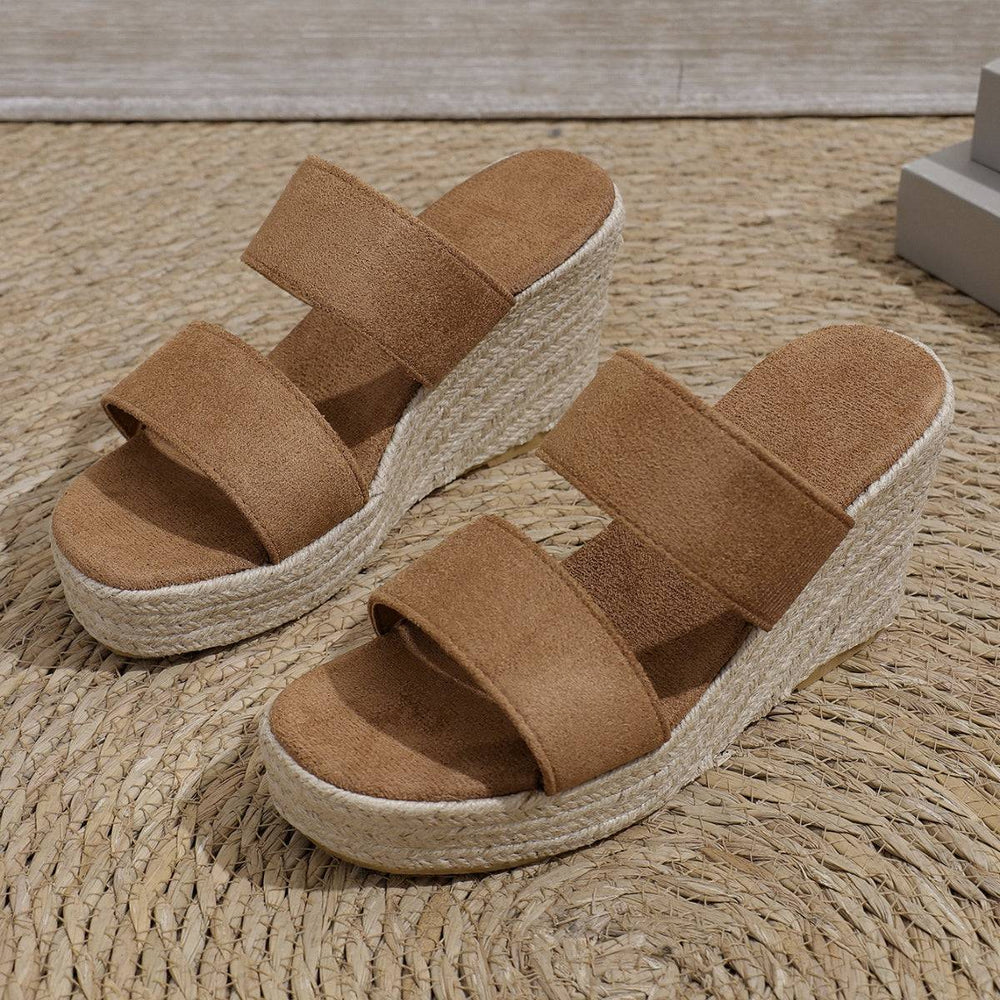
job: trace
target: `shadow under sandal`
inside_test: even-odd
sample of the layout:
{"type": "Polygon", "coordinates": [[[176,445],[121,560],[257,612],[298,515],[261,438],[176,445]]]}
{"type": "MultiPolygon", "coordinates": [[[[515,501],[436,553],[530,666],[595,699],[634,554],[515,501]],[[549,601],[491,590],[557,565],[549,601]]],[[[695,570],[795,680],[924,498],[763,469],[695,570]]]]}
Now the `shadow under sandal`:
{"type": "Polygon", "coordinates": [[[501,160],[454,188],[416,217],[334,165],[311,156],[300,166],[244,254],[244,262],[313,308],[266,358],[219,326],[195,322],[184,329],[103,398],[104,407],[127,441],[72,482],[53,516],[53,550],[68,602],[86,630],[115,650],[138,656],[171,654],[228,643],[290,621],[333,595],[366,563],[407,508],[437,487],[550,428],[595,373],[600,321],[622,226],[622,206],[608,174],[584,157],[554,150],[535,150],[501,160]]]}
{"type": "Polygon", "coordinates": [[[372,595],[369,607],[377,638],[292,682],[260,724],[262,747],[274,804],[297,829],[338,856],[384,871],[439,874],[482,871],[522,864],[589,843],[645,817],[709,767],[750,722],[892,621],[901,598],[910,548],[952,413],[951,381],[933,354],[911,340],[877,328],[835,326],[799,339],[769,356],[712,408],[635,354],[623,351],[610,359],[545,442],[541,457],[613,518],[604,530],[561,563],[500,518],[488,517],[460,530],[372,595]]]}

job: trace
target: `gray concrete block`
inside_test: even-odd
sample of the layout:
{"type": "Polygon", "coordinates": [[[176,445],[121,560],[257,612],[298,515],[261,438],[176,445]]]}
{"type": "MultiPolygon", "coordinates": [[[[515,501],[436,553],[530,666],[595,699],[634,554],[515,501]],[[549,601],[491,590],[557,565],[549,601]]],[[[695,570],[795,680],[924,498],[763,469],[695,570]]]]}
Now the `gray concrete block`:
{"type": "Polygon", "coordinates": [[[972,157],[975,161],[1000,172],[1000,58],[984,66],[981,71],[976,111],[972,147],[972,157]]]}
{"type": "Polygon", "coordinates": [[[897,252],[903,257],[996,310],[1000,312],[1000,174],[971,159],[972,141],[966,141],[905,165],[901,175],[897,213],[897,252]]]}

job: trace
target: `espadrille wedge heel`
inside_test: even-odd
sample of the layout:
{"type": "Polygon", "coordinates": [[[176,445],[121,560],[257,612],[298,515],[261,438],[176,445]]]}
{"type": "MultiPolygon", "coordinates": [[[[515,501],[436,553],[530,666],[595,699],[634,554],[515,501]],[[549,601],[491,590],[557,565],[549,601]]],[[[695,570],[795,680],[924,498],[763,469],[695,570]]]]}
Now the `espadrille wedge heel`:
{"type": "Polygon", "coordinates": [[[523,864],[590,843],[647,816],[714,763],[744,728],[800,686],[821,676],[894,619],[901,598],[910,549],[952,415],[951,380],[931,351],[890,331],[867,327],[832,327],[803,337],[766,358],[712,408],[636,355],[624,351],[608,361],[542,445],[541,457],[612,518],[606,528],[561,563],[500,518],[486,518],[457,532],[370,597],[376,639],[292,682],[261,721],[261,743],[274,803],[291,824],[333,853],[374,869],[405,873],[472,873],[523,864]]]}
{"type": "Polygon", "coordinates": [[[351,176],[315,157],[301,165],[243,257],[248,264],[313,308],[266,359],[218,326],[189,325],[104,398],[104,408],[128,440],[73,482],[53,517],[53,550],[69,605],[88,632],[115,650],[134,656],[166,655],[233,642],[296,618],[333,595],[369,560],[406,509],[435,488],[550,429],[596,371],[599,328],[623,222],[622,202],[606,173],[579,155],[541,149],[504,159],[468,179],[415,217],[351,176]]]}

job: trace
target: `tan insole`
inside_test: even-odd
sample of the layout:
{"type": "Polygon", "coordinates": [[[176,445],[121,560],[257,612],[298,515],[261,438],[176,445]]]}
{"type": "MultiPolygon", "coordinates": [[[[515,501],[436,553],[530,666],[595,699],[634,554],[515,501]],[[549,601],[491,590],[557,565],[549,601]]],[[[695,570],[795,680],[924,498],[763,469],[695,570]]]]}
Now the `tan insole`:
{"type": "MultiPolygon", "coordinates": [[[[141,432],[75,479],[53,513],[53,529],[58,546],[73,565],[94,579],[118,588],[145,589],[209,579],[267,563],[268,556],[237,508],[211,482],[176,459],[167,446],[141,432]]],[[[507,158],[474,175],[428,207],[420,217],[509,290],[518,293],[566,259],[600,227],[612,208],[615,190],[606,172],[582,156],[555,150],[533,150],[507,158]]],[[[394,427],[419,386],[372,341],[314,309],[276,347],[269,358],[304,391],[352,450],[364,476],[371,482],[394,427]]]]}
{"type": "MultiPolygon", "coordinates": [[[[299,763],[325,781],[364,794],[411,800],[461,799],[505,794],[539,787],[540,779],[533,758],[507,718],[430,639],[406,623],[296,680],[279,696],[270,714],[273,734],[299,763]]],[[[766,358],[717,404],[719,409],[845,509],[921,435],[940,408],[945,387],[939,367],[925,351],[903,338],[875,328],[845,327],[822,330],[797,340],[766,358]]],[[[749,626],[725,605],[668,567],[633,535],[613,523],[567,558],[566,565],[604,609],[647,670],[671,727],[682,718],[743,641],[749,626]]]]}

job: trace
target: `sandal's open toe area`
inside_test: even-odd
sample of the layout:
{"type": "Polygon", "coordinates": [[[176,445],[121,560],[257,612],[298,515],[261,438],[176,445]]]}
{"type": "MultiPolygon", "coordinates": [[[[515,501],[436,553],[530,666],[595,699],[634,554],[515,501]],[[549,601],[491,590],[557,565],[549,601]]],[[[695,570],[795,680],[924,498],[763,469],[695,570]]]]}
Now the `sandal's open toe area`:
{"type": "Polygon", "coordinates": [[[377,638],[296,680],[278,697],[269,714],[271,734],[292,760],[330,786],[382,799],[454,802],[567,785],[577,757],[594,757],[581,773],[602,774],[673,732],[754,632],[769,631],[784,611],[774,607],[774,568],[812,559],[811,569],[783,597],[785,610],[851,530],[847,509],[918,441],[942,410],[948,381],[935,357],[914,342],[876,327],[830,327],[796,340],[755,366],[715,407],[707,407],[636,355],[616,355],[545,443],[542,456],[613,518],[605,529],[558,565],[510,527],[489,518],[463,529],[397,577],[371,598],[377,638]],[[616,738],[633,749],[616,758],[606,744],[616,738]],[[738,505],[753,507],[755,520],[742,525],[738,505]],[[746,551],[757,545],[763,554],[748,563],[746,551]],[[668,524],[674,519],[691,523],[680,532],[668,524]],[[725,467],[715,479],[704,466],[725,467]]]}
{"type": "Polygon", "coordinates": [[[415,800],[458,800],[505,794],[537,786],[537,768],[527,747],[504,713],[481,691],[449,674],[449,658],[419,631],[405,624],[296,679],[280,694],[271,710],[270,723],[276,737],[300,765],[331,785],[380,798],[415,800]]]}
{"type": "Polygon", "coordinates": [[[231,574],[267,562],[267,555],[240,511],[213,482],[169,455],[165,447],[157,445],[142,431],[78,476],[60,499],[53,514],[52,529],[58,548],[77,569],[100,583],[117,588],[144,590],[231,574]]]}

